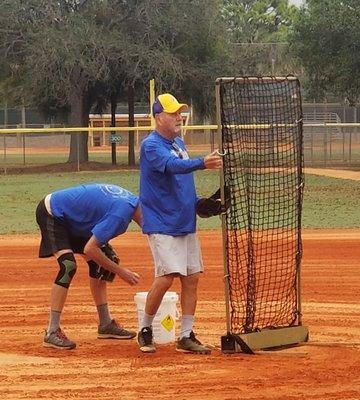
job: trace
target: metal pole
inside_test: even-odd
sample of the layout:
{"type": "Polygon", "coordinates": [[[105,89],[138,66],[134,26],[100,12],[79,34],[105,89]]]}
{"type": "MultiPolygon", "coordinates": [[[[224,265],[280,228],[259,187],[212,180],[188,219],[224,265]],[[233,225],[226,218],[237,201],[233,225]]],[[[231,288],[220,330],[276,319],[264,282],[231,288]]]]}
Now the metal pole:
{"type": "Polygon", "coordinates": [[[77,172],[80,172],[80,157],[79,140],[79,135],[82,133],[79,133],[81,132],[77,133],[76,138],[77,136],[77,172]]]}
{"type": "Polygon", "coordinates": [[[326,129],[324,133],[323,140],[323,148],[324,162],[325,168],[327,165],[327,126],[326,129]]]}
{"type": "MultiPolygon", "coordinates": [[[[224,77],[218,78],[219,81],[228,82],[243,83],[241,82],[248,81],[252,81],[259,82],[259,78],[254,76],[255,77],[224,77]]],[[[273,79],[280,81],[293,81],[298,79],[297,77],[287,76],[283,77],[279,76],[263,76],[265,77],[261,77],[261,81],[264,82],[271,82],[275,80],[273,79]]]]}
{"type": "MultiPolygon", "coordinates": [[[[111,94],[110,100],[111,112],[110,127],[116,127],[116,120],[117,100],[117,93],[115,92],[111,94]]],[[[111,155],[112,165],[116,165],[117,161],[116,146],[116,133],[115,131],[111,131],[109,138],[110,139],[111,151],[111,155]]]]}
{"type": "MultiPolygon", "coordinates": [[[[22,128],[26,128],[26,111],[25,106],[22,106],[21,112],[22,128]]],[[[23,133],[22,137],[23,155],[23,165],[27,164],[26,163],[25,158],[25,151],[26,147],[25,142],[25,134],[23,133]]]]}
{"type": "Polygon", "coordinates": [[[213,130],[211,130],[210,133],[211,150],[211,152],[213,152],[215,148],[215,135],[213,130]]]}
{"type": "Polygon", "coordinates": [[[4,149],[3,148],[4,152],[4,174],[7,174],[7,161],[6,144],[6,135],[4,135],[3,139],[4,143],[3,145],[4,149]]]}
{"type": "MultiPolygon", "coordinates": [[[[6,142],[6,135],[4,135],[4,145],[3,143],[4,149],[4,173],[7,174],[7,159],[6,142]]],[[[8,113],[7,102],[5,102],[4,115],[4,128],[7,128],[8,120],[8,113]]]]}
{"type": "MultiPolygon", "coordinates": [[[[342,134],[342,162],[345,163],[345,149],[346,133],[345,133],[343,128],[341,128],[342,134]]],[[[345,105],[343,105],[343,121],[341,122],[346,122],[345,105]]]]}
{"type": "MultiPolygon", "coordinates": [[[[227,237],[226,222],[226,218],[225,214],[221,214],[222,230],[223,257],[224,279],[225,302],[226,318],[226,325],[227,333],[231,333],[230,308],[230,295],[229,274],[227,252],[227,237]]],[[[216,113],[218,129],[219,147],[219,151],[224,154],[223,144],[222,140],[221,123],[221,114],[220,91],[220,85],[217,80],[215,89],[216,91],[216,113]]],[[[223,206],[225,203],[224,180],[224,167],[220,171],[220,177],[221,199],[223,206]]]]}
{"type": "MultiPolygon", "coordinates": [[[[136,130],[135,133],[136,137],[135,135],[136,142],[135,145],[138,152],[139,150],[140,144],[139,131],[140,130],[136,130]]],[[[139,125],[139,121],[137,121],[139,120],[135,121],[135,126],[138,127],[139,125]]]]}
{"type": "Polygon", "coordinates": [[[25,156],[25,147],[26,149],[25,140],[25,135],[23,132],[22,137],[22,144],[23,160],[23,165],[27,164],[26,163],[25,156]]]}
{"type": "Polygon", "coordinates": [[[314,162],[314,134],[315,136],[314,128],[311,128],[311,162],[312,166],[314,162]]]}
{"type": "MultiPolygon", "coordinates": [[[[325,126],[325,131],[323,140],[323,144],[324,148],[323,147],[324,157],[324,162],[325,168],[327,165],[327,147],[328,133],[328,129],[327,125],[326,125],[325,126]]],[[[325,118],[326,118],[327,107],[326,100],[325,101],[325,118]]],[[[325,120],[325,125],[326,123],[326,119],[325,120]]]]}
{"type": "MultiPolygon", "coordinates": [[[[312,129],[311,146],[311,158],[312,166],[314,163],[314,136],[316,133],[314,128],[310,128],[312,129]]],[[[316,103],[314,98],[313,103],[313,120],[316,121],[316,103]]]]}
{"type": "Polygon", "coordinates": [[[149,110],[151,125],[151,127],[154,127],[155,123],[155,120],[153,115],[152,114],[152,106],[155,100],[155,80],[153,79],[151,79],[149,83],[149,102],[150,102],[149,106],[149,110]]]}
{"type": "MultiPolygon", "coordinates": [[[[303,121],[300,121],[298,127],[297,134],[298,132],[298,139],[300,144],[299,149],[299,156],[297,162],[297,205],[297,249],[296,256],[297,294],[297,298],[298,324],[302,326],[302,315],[301,292],[301,270],[302,248],[302,203],[303,199],[304,179],[303,161],[304,151],[304,138],[303,134],[304,132],[304,128],[303,121]]],[[[300,94],[300,107],[302,110],[302,99],[300,94]]]]}
{"type": "MultiPolygon", "coordinates": [[[[332,134],[331,136],[332,130],[328,128],[326,130],[327,142],[329,145],[329,156],[330,166],[332,162],[332,142],[331,144],[332,138],[332,134]]],[[[330,118],[330,117],[328,109],[327,99],[325,99],[325,109],[326,123],[330,118]]],[[[330,121],[331,123],[331,120],[330,121]]]]}
{"type": "MultiPolygon", "coordinates": [[[[357,129],[355,128],[351,130],[350,129],[349,142],[349,163],[351,163],[352,159],[352,134],[354,129],[357,129]]],[[[355,105],[353,108],[353,122],[356,123],[357,121],[357,109],[355,105]]]]}

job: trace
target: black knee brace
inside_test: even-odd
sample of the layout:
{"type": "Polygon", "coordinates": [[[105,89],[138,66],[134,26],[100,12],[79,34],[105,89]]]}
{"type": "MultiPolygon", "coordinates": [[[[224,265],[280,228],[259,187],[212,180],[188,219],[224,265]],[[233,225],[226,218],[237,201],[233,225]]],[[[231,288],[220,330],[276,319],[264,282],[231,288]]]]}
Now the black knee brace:
{"type": "Polygon", "coordinates": [[[55,280],[55,284],[56,284],[65,288],[69,288],[71,282],[76,272],[77,267],[75,259],[73,253],[66,253],[62,255],[57,259],[57,260],[59,264],[60,268],[59,272],[55,280]]]}

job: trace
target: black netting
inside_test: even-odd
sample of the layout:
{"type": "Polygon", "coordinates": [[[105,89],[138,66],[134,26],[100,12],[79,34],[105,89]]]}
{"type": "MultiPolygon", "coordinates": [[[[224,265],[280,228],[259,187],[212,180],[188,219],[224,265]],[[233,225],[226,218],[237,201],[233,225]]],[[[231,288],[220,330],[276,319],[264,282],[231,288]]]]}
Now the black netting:
{"type": "Polygon", "coordinates": [[[277,78],[239,78],[219,80],[223,152],[227,152],[224,158],[224,183],[229,189],[231,197],[231,205],[226,214],[226,247],[229,276],[231,319],[231,331],[236,334],[257,331],[265,328],[291,326],[297,324],[299,314],[298,295],[298,271],[300,267],[301,251],[301,241],[300,232],[303,185],[302,115],[299,80],[292,78],[277,78]]]}

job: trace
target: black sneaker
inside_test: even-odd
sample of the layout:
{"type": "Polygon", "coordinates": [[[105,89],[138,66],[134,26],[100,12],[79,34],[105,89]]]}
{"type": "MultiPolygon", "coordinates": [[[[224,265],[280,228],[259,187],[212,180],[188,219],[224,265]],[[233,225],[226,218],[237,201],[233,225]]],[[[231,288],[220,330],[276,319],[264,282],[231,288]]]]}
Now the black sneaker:
{"type": "Polygon", "coordinates": [[[100,326],[98,328],[98,338],[101,339],[110,339],[108,338],[117,339],[131,339],[135,337],[136,336],[136,332],[127,330],[118,325],[114,318],[108,325],[104,327],[100,326]]]}
{"type": "Polygon", "coordinates": [[[137,339],[139,346],[140,350],[145,353],[154,353],[156,350],[153,339],[153,336],[152,327],[145,327],[141,329],[141,330],[138,334],[137,339]]]}
{"type": "Polygon", "coordinates": [[[46,347],[51,347],[59,349],[73,349],[76,347],[76,343],[67,338],[67,337],[63,331],[59,328],[54,332],[46,332],[45,335],[43,342],[43,346],[46,347]]]}
{"type": "Polygon", "coordinates": [[[211,350],[205,346],[197,339],[196,339],[195,335],[193,331],[191,331],[190,336],[189,338],[185,337],[178,339],[176,349],[176,351],[188,353],[201,354],[210,354],[211,350]]]}

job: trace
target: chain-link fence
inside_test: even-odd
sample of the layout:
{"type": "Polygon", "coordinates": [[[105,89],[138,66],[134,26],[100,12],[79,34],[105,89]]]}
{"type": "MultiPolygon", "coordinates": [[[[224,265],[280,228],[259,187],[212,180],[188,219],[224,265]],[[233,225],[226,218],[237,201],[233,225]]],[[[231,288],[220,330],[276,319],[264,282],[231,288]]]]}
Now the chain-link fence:
{"type": "MultiPolygon", "coordinates": [[[[20,108],[16,109],[0,109],[0,129],[9,128],[17,128],[13,133],[0,133],[0,167],[2,171],[9,171],[20,167],[29,169],[33,166],[41,166],[66,163],[69,156],[71,134],[65,127],[67,121],[55,120],[44,120],[36,110],[20,108]],[[42,132],[23,133],[22,128],[57,128],[57,132],[46,133],[42,132]]],[[[351,107],[337,103],[303,103],[304,125],[304,144],[305,166],[313,166],[347,168],[360,168],[360,128],[355,124],[359,123],[360,115],[360,107],[351,107]]],[[[138,152],[141,141],[150,131],[150,115],[143,113],[137,113],[135,120],[135,127],[132,133],[121,131],[112,134],[109,130],[109,123],[105,115],[90,119],[90,126],[97,129],[89,133],[88,147],[89,161],[111,166],[113,161],[112,152],[115,146],[117,154],[117,165],[127,165],[129,135],[133,134],[136,159],[138,161],[138,152]]],[[[217,147],[218,139],[215,125],[197,126],[196,130],[189,124],[193,123],[191,116],[187,115],[184,118],[184,127],[182,134],[191,154],[198,155],[206,154],[217,147]]],[[[127,127],[127,115],[122,114],[117,117],[117,126],[127,127]]]]}

